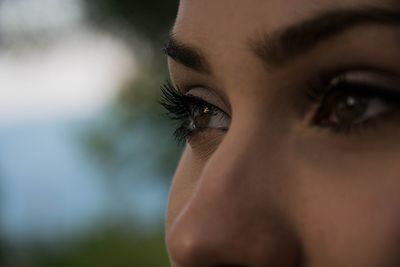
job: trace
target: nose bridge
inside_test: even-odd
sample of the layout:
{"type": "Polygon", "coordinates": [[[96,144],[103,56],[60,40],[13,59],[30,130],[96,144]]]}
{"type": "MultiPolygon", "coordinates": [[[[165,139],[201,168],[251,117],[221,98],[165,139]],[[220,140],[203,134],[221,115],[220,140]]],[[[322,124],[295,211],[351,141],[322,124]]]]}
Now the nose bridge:
{"type": "Polygon", "coordinates": [[[245,215],[250,216],[255,210],[247,206],[253,207],[258,205],[269,206],[270,213],[274,209],[273,202],[275,202],[273,194],[269,194],[268,191],[273,191],[271,187],[275,187],[273,180],[276,179],[267,174],[275,171],[273,170],[277,167],[272,161],[273,151],[261,149],[258,137],[246,131],[241,133],[239,132],[228,135],[211,159],[204,168],[199,180],[196,194],[191,201],[210,205],[215,210],[224,211],[231,216],[241,216],[245,215]],[[262,195],[263,199],[257,198],[257,195],[262,195]]]}
{"type": "Polygon", "coordinates": [[[190,200],[171,226],[167,238],[170,255],[177,266],[295,266],[298,261],[297,242],[282,214],[276,199],[277,195],[273,193],[276,180],[280,178],[274,176],[272,156],[259,153],[266,150],[260,148],[256,137],[247,131],[234,133],[233,130],[225,139],[204,168],[197,185],[190,200]],[[270,156],[271,162],[266,162],[270,156]]]}

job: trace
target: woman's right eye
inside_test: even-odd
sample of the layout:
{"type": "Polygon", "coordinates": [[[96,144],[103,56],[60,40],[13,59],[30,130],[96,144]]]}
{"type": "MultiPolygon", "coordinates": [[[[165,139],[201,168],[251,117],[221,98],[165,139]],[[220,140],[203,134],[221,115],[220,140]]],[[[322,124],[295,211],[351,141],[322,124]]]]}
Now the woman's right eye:
{"type": "Polygon", "coordinates": [[[335,81],[323,95],[313,120],[314,125],[331,129],[336,133],[345,132],[356,130],[374,120],[380,120],[385,116],[400,111],[400,85],[394,83],[370,82],[342,78],[335,81]]]}
{"type": "MultiPolygon", "coordinates": [[[[187,123],[188,123],[187,127],[192,131],[199,131],[209,129],[218,129],[224,131],[228,130],[230,123],[230,118],[222,111],[218,108],[206,102],[202,103],[192,103],[189,109],[189,114],[187,123]]],[[[199,102],[203,100],[198,99],[199,102]]]]}
{"type": "Polygon", "coordinates": [[[169,117],[174,120],[178,121],[178,125],[174,135],[176,139],[179,143],[186,141],[191,136],[197,133],[211,129],[223,131],[227,131],[229,128],[231,120],[230,116],[219,108],[205,101],[199,97],[182,93],[172,85],[170,83],[166,83],[162,88],[162,95],[161,104],[168,112],[169,117]]]}

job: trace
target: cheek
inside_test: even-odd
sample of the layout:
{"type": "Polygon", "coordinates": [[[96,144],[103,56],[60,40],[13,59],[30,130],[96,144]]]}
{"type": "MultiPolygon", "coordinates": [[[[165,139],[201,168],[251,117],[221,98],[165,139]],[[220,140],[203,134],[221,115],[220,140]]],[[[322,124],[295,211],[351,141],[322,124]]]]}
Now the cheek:
{"type": "Polygon", "coordinates": [[[302,162],[302,170],[297,173],[303,178],[301,183],[297,184],[297,199],[291,210],[306,246],[306,250],[312,252],[311,258],[315,261],[317,266],[399,266],[400,260],[398,250],[400,243],[400,169],[396,163],[370,158],[354,158],[341,165],[340,160],[336,160],[336,169],[329,172],[323,172],[315,166],[302,162]],[[335,259],[334,262],[328,263],[323,259],[335,259]],[[346,168],[352,165],[352,169],[346,168]],[[375,166],[371,170],[370,166],[375,166]]]}

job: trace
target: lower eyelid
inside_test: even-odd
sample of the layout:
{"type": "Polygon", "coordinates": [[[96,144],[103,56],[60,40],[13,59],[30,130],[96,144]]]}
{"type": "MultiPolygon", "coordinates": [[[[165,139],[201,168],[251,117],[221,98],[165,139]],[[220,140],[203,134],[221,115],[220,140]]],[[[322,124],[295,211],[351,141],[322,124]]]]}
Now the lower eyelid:
{"type": "Polygon", "coordinates": [[[189,136],[187,140],[191,148],[195,151],[197,155],[203,158],[208,158],[217,148],[222,141],[225,135],[226,131],[218,129],[205,129],[194,133],[189,136]]]}

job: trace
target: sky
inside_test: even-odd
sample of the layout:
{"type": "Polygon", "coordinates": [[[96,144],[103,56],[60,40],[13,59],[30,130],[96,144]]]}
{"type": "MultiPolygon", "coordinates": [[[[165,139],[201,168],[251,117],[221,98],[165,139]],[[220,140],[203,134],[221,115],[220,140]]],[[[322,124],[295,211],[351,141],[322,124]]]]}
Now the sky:
{"type": "Polygon", "coordinates": [[[124,79],[134,75],[135,69],[133,56],[129,49],[120,41],[103,33],[96,33],[85,25],[77,0],[3,0],[0,5],[0,35],[6,44],[13,44],[0,50],[0,123],[39,119],[44,119],[94,113],[106,105],[115,94],[116,90],[124,79]],[[37,36],[35,42],[30,39],[31,35],[37,36]]]}
{"type": "MultiPolygon", "coordinates": [[[[134,55],[124,42],[107,33],[92,29],[85,22],[83,9],[78,0],[1,0],[0,5],[0,191],[0,230],[15,239],[36,238],[50,238],[62,234],[68,235],[72,232],[87,227],[97,217],[104,213],[107,205],[106,190],[99,181],[101,174],[84,155],[79,145],[80,133],[109,106],[123,82],[135,76],[136,70],[134,55]]],[[[136,186],[136,193],[132,195],[132,213],[150,221],[159,218],[164,208],[166,189],[161,186],[145,182],[136,186]]]]}

